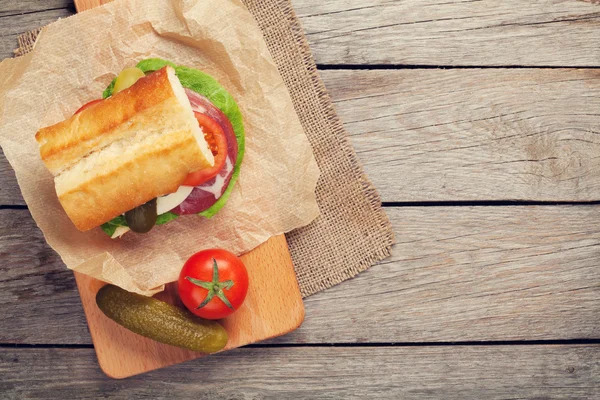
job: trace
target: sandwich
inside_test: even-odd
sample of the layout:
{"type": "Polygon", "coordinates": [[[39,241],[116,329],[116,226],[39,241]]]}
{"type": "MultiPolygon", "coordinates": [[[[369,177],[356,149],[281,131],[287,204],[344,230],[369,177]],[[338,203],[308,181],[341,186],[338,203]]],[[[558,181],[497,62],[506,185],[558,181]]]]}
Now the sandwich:
{"type": "Polygon", "coordinates": [[[155,226],[170,222],[183,215],[194,214],[209,218],[215,215],[226,203],[237,179],[244,152],[244,129],[240,111],[232,96],[213,78],[201,71],[154,58],[141,61],[136,67],[123,70],[104,91],[102,98],[87,103],[66,120],[39,130],[36,135],[41,157],[48,170],[53,174],[57,197],[67,215],[79,231],[86,231],[99,227],[112,238],[116,238],[131,230],[138,233],[146,233],[155,226]]]}

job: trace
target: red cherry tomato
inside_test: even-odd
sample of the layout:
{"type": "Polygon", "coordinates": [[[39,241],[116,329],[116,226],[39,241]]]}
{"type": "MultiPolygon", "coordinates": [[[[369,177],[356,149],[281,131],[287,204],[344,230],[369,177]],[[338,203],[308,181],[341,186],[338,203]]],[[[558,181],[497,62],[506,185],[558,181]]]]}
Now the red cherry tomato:
{"type": "Polygon", "coordinates": [[[190,257],[184,265],[180,274],[178,282],[178,289],[180,297],[185,306],[194,314],[204,319],[221,319],[230,315],[242,305],[248,290],[248,276],[246,268],[240,259],[228,251],[220,249],[209,249],[197,253],[190,257]]]}
{"type": "Polygon", "coordinates": [[[78,109],[75,113],[76,114],[80,113],[81,112],[89,107],[102,101],[104,100],[102,99],[97,99],[87,103],[78,109]]]}
{"type": "Polygon", "coordinates": [[[204,136],[209,145],[209,147],[214,156],[214,163],[213,167],[207,168],[188,174],[183,184],[187,186],[198,186],[208,181],[216,176],[222,169],[225,164],[227,156],[227,140],[224,132],[220,125],[212,118],[207,115],[195,112],[195,116],[204,133],[204,136]]]}

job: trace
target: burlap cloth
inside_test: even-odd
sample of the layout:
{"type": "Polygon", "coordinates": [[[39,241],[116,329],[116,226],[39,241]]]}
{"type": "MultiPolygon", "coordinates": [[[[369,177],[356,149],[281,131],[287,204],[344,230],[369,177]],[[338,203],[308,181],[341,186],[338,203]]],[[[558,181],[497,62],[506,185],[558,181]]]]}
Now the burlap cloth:
{"type": "MultiPolygon", "coordinates": [[[[286,235],[302,294],[305,297],[330,287],[350,278],[390,255],[394,239],[390,221],[382,209],[379,195],[364,173],[317,71],[315,63],[302,29],[289,0],[243,0],[259,24],[271,54],[290,93],[296,111],[313,149],[321,174],[316,191],[321,216],[308,226],[292,231],[286,235]]],[[[39,30],[24,33],[18,38],[19,47],[14,53],[21,56],[32,50],[39,30]]]]}

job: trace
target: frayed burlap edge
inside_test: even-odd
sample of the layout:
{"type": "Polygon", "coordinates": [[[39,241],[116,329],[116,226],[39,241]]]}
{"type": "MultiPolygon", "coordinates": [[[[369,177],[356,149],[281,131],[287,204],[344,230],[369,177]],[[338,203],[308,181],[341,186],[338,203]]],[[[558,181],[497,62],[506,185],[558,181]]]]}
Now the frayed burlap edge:
{"type": "Polygon", "coordinates": [[[34,47],[37,38],[42,28],[40,28],[18,35],[18,48],[14,52],[15,58],[26,54],[32,51],[34,47]]]}

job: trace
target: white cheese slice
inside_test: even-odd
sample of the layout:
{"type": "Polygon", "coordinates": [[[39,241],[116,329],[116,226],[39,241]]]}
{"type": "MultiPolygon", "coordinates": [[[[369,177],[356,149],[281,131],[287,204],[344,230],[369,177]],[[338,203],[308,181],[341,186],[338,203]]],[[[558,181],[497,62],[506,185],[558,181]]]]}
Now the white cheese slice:
{"type": "Polygon", "coordinates": [[[194,188],[193,186],[180,186],[177,191],[168,195],[157,198],[157,215],[163,214],[175,208],[185,200],[190,194],[194,188]]]}
{"type": "Polygon", "coordinates": [[[111,239],[119,238],[120,237],[124,234],[128,232],[130,229],[129,227],[125,226],[120,226],[116,228],[115,231],[111,237],[111,239]]]}

